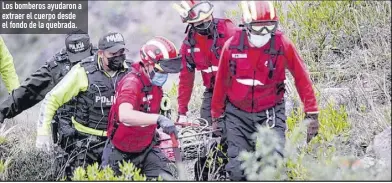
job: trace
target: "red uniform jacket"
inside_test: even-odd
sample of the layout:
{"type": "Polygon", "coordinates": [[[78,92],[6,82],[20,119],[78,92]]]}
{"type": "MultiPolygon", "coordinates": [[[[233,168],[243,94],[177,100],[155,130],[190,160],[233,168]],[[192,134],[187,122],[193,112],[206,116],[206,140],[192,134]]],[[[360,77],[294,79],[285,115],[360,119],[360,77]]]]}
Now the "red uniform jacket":
{"type": "Polygon", "coordinates": [[[159,113],[161,100],[163,93],[161,87],[151,85],[149,78],[142,72],[139,62],[132,65],[132,71],[125,76],[120,80],[116,89],[116,99],[109,114],[109,121],[107,134],[109,138],[113,137],[111,140],[114,146],[122,151],[134,153],[141,152],[150,145],[155,135],[155,132],[157,125],[139,126],[128,126],[120,121],[118,117],[119,106],[123,103],[128,103],[132,104],[134,110],[136,110],[148,113],[159,113]],[[115,132],[112,137],[113,129],[115,132]]]}
{"type": "Polygon", "coordinates": [[[202,36],[196,33],[191,32],[189,36],[194,38],[195,42],[194,49],[194,56],[192,56],[191,51],[191,46],[187,42],[189,43],[190,39],[187,37],[185,38],[180,50],[182,56],[182,60],[183,68],[180,73],[179,80],[178,97],[179,113],[185,115],[188,110],[188,105],[191,96],[194,83],[195,73],[191,68],[201,71],[204,86],[209,89],[212,89],[214,84],[213,81],[218,67],[219,57],[222,48],[225,41],[232,36],[237,28],[229,19],[214,19],[214,23],[216,23],[217,31],[217,36],[215,47],[216,45],[217,50],[216,52],[212,51],[214,41],[213,37],[202,36]],[[190,66],[188,62],[194,63],[194,67],[190,66]],[[187,63],[187,59],[189,60],[187,63]]]}
{"type": "Polygon", "coordinates": [[[217,118],[223,114],[226,99],[241,110],[248,112],[260,112],[274,106],[278,102],[283,99],[284,91],[285,70],[286,68],[290,71],[294,78],[296,87],[306,112],[318,112],[317,103],[310,78],[305,66],[302,60],[291,41],[287,38],[279,31],[276,32],[275,39],[275,49],[281,51],[281,56],[273,57],[265,53],[270,47],[271,41],[260,48],[250,47],[245,33],[244,40],[245,49],[241,51],[237,49],[240,41],[242,31],[238,30],[235,35],[226,42],[223,48],[219,66],[212,100],[211,108],[212,117],[217,118]],[[274,66],[271,79],[269,76],[269,59],[274,66]]]}

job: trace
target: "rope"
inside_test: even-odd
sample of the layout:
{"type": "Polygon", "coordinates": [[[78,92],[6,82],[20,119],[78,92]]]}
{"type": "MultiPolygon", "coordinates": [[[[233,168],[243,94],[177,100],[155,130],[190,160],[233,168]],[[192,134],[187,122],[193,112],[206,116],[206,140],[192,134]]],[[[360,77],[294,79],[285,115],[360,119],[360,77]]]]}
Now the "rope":
{"type": "Polygon", "coordinates": [[[185,159],[197,159],[195,158],[206,156],[209,149],[209,145],[214,139],[212,136],[212,130],[208,125],[208,121],[202,118],[198,118],[191,122],[191,124],[199,124],[196,126],[192,125],[184,127],[179,130],[179,137],[180,145],[184,160],[185,159]]]}

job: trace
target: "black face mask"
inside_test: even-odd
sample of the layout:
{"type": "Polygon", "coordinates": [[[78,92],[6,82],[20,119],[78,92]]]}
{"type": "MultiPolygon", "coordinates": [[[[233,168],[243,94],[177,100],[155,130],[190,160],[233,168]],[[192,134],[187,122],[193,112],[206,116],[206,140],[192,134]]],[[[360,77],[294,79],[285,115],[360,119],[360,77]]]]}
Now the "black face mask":
{"type": "Polygon", "coordinates": [[[108,59],[108,67],[112,70],[114,71],[119,70],[123,68],[123,63],[125,60],[125,54],[121,54],[123,55],[116,56],[109,58],[108,59]]]}
{"type": "Polygon", "coordinates": [[[205,22],[203,22],[203,23],[196,26],[193,25],[195,31],[201,35],[206,36],[211,35],[212,33],[211,26],[212,28],[212,20],[209,21],[205,22]]]}

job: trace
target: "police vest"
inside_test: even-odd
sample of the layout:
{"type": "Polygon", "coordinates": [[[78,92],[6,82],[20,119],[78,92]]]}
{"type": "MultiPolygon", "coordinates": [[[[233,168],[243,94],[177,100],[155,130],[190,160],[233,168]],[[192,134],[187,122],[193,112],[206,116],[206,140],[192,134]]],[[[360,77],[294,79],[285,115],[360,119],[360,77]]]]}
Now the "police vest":
{"type": "MultiPolygon", "coordinates": [[[[59,51],[59,52],[55,54],[52,61],[48,62],[48,65],[52,72],[57,71],[54,73],[52,73],[53,83],[56,84],[60,82],[63,78],[70,70],[73,66],[80,62],[81,61],[72,62],[68,59],[68,55],[66,49],[64,48],[59,51]]],[[[74,106],[72,103],[72,99],[71,101],[67,103],[62,106],[56,111],[55,120],[60,120],[56,118],[60,118],[63,116],[69,116],[67,115],[74,112],[74,106]]],[[[95,46],[91,51],[91,55],[94,55],[97,51],[98,50],[95,46]]],[[[88,60],[91,61],[95,61],[93,60],[88,60]]]]}
{"type": "MultiPolygon", "coordinates": [[[[75,127],[78,131],[84,131],[84,133],[87,133],[100,136],[107,136],[103,133],[95,133],[94,130],[98,130],[102,131],[106,129],[108,120],[108,116],[110,109],[112,105],[115,100],[115,87],[117,83],[130,69],[125,70],[121,72],[117,72],[114,77],[108,77],[103,71],[99,69],[96,61],[91,62],[87,61],[83,61],[80,66],[85,69],[87,76],[89,85],[86,91],[81,93],[76,97],[73,100],[75,107],[73,118],[73,122],[75,127]]],[[[128,66],[131,64],[127,62],[128,66]]]]}

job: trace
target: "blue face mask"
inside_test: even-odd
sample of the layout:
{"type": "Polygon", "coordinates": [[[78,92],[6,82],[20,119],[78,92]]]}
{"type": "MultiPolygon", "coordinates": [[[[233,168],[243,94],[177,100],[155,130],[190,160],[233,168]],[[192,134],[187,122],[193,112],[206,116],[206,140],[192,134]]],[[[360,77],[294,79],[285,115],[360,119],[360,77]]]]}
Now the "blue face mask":
{"type": "Polygon", "coordinates": [[[166,81],[167,81],[168,75],[167,73],[161,73],[152,71],[154,72],[152,79],[152,84],[156,86],[163,86],[166,81]]]}

